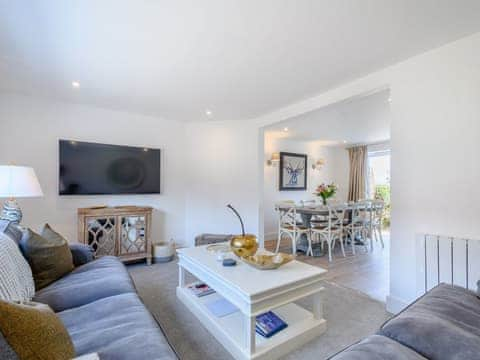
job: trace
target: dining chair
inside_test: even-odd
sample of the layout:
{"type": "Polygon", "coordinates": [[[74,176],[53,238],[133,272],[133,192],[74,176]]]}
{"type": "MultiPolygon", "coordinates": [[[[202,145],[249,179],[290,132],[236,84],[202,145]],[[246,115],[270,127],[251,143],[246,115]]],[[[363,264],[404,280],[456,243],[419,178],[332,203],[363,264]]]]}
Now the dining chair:
{"type": "Polygon", "coordinates": [[[382,248],[384,248],[384,243],[382,233],[382,226],[383,218],[384,214],[385,204],[383,200],[375,200],[371,202],[370,213],[371,211],[371,216],[368,224],[370,236],[370,242],[372,251],[373,249],[373,241],[372,237],[374,236],[376,242],[380,241],[382,248]]]}
{"type": "Polygon", "coordinates": [[[366,240],[368,236],[368,224],[369,214],[368,210],[370,205],[368,201],[363,200],[348,204],[351,213],[349,223],[345,227],[345,231],[347,235],[350,239],[351,244],[352,252],[355,256],[356,251],[355,248],[355,239],[357,235],[361,236],[363,240],[363,245],[368,253],[368,249],[366,240]]]}
{"type": "Polygon", "coordinates": [[[326,211],[321,211],[312,215],[310,221],[312,223],[317,223],[315,224],[322,223],[327,223],[328,221],[328,210],[326,206],[325,206],[320,198],[315,199],[311,200],[313,202],[312,207],[319,210],[324,210],[326,211]]]}
{"type": "Polygon", "coordinates": [[[339,240],[343,256],[345,257],[344,243],[343,238],[344,229],[343,228],[344,224],[346,207],[343,205],[334,205],[330,206],[327,206],[328,212],[327,221],[322,223],[311,223],[311,234],[312,240],[317,238],[322,247],[326,242],[328,250],[328,256],[330,263],[332,260],[332,251],[335,247],[336,241],[339,240]]]}
{"type": "Polygon", "coordinates": [[[296,256],[296,245],[298,240],[301,235],[305,234],[307,238],[308,242],[307,255],[313,255],[311,243],[310,229],[297,220],[297,211],[295,204],[282,202],[276,204],[276,209],[278,213],[279,218],[278,225],[278,236],[276,249],[276,253],[280,252],[279,251],[280,245],[283,235],[287,235],[291,239],[292,243],[292,254],[296,256]]]}

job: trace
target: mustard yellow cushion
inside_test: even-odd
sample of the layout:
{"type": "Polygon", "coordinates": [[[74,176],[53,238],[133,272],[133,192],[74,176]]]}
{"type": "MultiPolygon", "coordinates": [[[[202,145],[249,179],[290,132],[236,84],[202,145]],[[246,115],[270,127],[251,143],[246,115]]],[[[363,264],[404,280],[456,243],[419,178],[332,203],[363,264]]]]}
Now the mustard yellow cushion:
{"type": "Polygon", "coordinates": [[[56,314],[47,305],[31,302],[20,304],[21,303],[8,302],[0,300],[0,330],[6,340],[16,353],[20,360],[64,360],[71,359],[75,357],[74,347],[66,328],[56,314]]]}

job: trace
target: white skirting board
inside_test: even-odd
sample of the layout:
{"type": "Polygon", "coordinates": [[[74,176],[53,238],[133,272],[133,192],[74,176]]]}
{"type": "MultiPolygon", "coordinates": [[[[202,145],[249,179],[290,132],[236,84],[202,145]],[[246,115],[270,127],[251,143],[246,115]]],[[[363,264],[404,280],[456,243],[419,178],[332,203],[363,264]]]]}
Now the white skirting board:
{"type": "Polygon", "coordinates": [[[386,310],[391,313],[393,314],[397,314],[409,305],[409,302],[407,302],[401,299],[388,295],[386,299],[386,310]]]}

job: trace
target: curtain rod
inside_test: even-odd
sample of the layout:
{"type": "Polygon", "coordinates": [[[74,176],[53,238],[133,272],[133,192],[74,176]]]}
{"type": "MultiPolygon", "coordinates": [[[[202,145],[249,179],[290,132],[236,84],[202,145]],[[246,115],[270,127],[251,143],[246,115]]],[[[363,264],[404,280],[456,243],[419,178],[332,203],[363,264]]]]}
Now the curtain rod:
{"type": "Polygon", "coordinates": [[[352,148],[360,146],[368,146],[377,145],[388,144],[390,143],[390,139],[382,141],[367,143],[359,143],[346,146],[345,149],[352,148]]]}

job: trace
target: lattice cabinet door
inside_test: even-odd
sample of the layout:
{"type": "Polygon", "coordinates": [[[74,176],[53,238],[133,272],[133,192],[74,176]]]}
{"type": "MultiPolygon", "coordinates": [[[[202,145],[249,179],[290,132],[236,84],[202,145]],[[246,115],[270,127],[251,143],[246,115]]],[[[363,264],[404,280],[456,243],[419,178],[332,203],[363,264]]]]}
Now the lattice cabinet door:
{"type": "Polygon", "coordinates": [[[95,257],[99,257],[107,255],[117,255],[116,245],[117,231],[116,227],[117,219],[115,216],[108,216],[106,217],[87,217],[85,223],[87,244],[93,248],[95,253],[95,257]]]}
{"type": "Polygon", "coordinates": [[[119,257],[121,260],[126,262],[141,259],[145,259],[147,264],[150,264],[152,259],[150,233],[153,208],[149,207],[131,206],[121,206],[115,207],[99,206],[101,207],[83,208],[78,209],[78,237],[80,242],[90,245],[94,250],[96,257],[111,255],[119,257]]]}
{"type": "Polygon", "coordinates": [[[119,255],[126,255],[140,253],[145,253],[147,249],[146,233],[147,229],[146,224],[146,215],[137,215],[128,215],[119,217],[120,229],[120,244],[119,255]]]}

